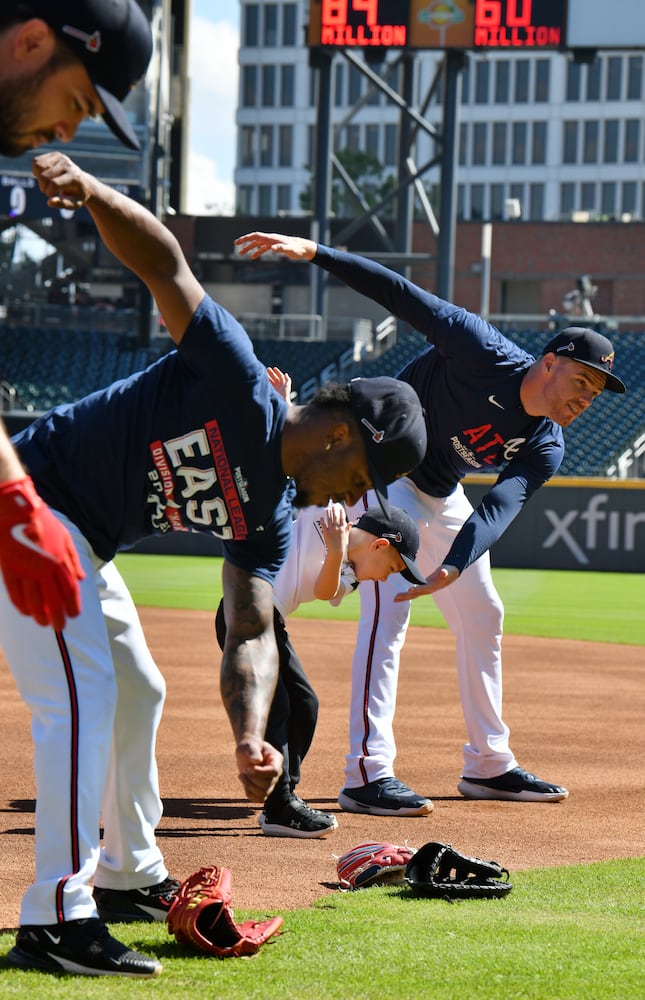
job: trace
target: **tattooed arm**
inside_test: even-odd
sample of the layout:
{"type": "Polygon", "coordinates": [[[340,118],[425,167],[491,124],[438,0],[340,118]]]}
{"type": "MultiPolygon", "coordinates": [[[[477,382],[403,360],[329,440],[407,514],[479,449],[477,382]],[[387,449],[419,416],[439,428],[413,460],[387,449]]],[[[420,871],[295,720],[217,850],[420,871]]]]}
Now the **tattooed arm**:
{"type": "Polygon", "coordinates": [[[248,799],[252,801],[264,801],[274,785],[282,769],[282,755],[264,740],[267,718],[275,687],[278,671],[278,657],[273,624],[273,594],[271,584],[225,561],[223,571],[224,611],[227,628],[221,668],[220,685],[222,697],[236,740],[236,756],[238,771],[248,799]]]}

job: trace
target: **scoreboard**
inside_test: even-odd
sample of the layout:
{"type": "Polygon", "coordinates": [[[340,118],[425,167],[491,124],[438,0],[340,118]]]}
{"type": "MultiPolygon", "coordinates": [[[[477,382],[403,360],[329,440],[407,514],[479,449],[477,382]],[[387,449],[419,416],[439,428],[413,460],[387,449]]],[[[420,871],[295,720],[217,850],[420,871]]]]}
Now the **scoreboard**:
{"type": "Polygon", "coordinates": [[[351,47],[364,48],[457,49],[484,51],[494,49],[519,50],[560,50],[579,47],[606,48],[641,48],[645,46],[645,0],[574,0],[310,0],[308,35],[308,46],[331,50],[351,47]]]}

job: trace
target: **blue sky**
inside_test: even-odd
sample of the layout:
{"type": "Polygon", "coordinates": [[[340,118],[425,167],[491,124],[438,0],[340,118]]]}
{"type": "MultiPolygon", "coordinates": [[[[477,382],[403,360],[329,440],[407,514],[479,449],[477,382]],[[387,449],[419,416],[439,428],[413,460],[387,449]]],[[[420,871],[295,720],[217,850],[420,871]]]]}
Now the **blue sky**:
{"type": "Polygon", "coordinates": [[[237,102],[239,29],[239,0],[193,0],[189,39],[190,109],[188,181],[186,210],[190,214],[232,214],[234,205],[233,173],[235,164],[235,111],[237,102]]]}

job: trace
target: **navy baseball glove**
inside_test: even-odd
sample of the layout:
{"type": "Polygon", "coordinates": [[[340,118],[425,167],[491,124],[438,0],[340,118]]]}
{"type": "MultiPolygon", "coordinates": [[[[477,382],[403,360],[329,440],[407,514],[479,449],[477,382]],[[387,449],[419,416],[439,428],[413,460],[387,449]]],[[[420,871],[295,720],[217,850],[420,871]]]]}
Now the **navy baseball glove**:
{"type": "Polygon", "coordinates": [[[508,880],[510,872],[495,861],[486,861],[461,854],[449,844],[430,842],[421,847],[406,864],[405,879],[414,892],[426,896],[446,899],[497,898],[505,896],[513,887],[508,880]]]}

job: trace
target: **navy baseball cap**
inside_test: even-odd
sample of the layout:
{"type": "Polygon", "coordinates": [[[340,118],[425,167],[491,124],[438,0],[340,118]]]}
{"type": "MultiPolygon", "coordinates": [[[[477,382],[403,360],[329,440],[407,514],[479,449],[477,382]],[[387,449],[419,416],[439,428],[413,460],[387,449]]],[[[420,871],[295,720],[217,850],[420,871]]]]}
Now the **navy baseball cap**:
{"type": "Polygon", "coordinates": [[[425,584],[426,580],[415,562],[419,546],[419,534],[416,524],[408,514],[400,508],[391,506],[388,515],[384,514],[380,507],[369,507],[353,525],[379,538],[385,538],[397,549],[405,565],[405,569],[401,571],[401,575],[409,582],[416,584],[425,584]]]}
{"type": "Polygon", "coordinates": [[[623,382],[612,372],[614,357],[614,349],[611,341],[603,335],[591,329],[579,327],[570,327],[563,330],[547,344],[543,351],[543,355],[549,353],[569,358],[598,371],[607,376],[604,388],[616,393],[625,393],[626,388],[623,382]]]}
{"type": "Polygon", "coordinates": [[[102,118],[120,141],[130,148],[140,150],[140,144],[121,103],[144,75],[150,60],[153,48],[150,25],[140,6],[133,0],[29,0],[29,9],[33,16],[42,18],[82,62],[97,93],[105,108],[102,118]]]}
{"type": "Polygon", "coordinates": [[[387,484],[413,470],[423,460],[427,445],[427,433],[423,409],[415,391],[408,383],[389,377],[357,378],[349,382],[350,399],[363,436],[372,484],[383,512],[388,516],[390,511],[388,501],[387,484]]]}

